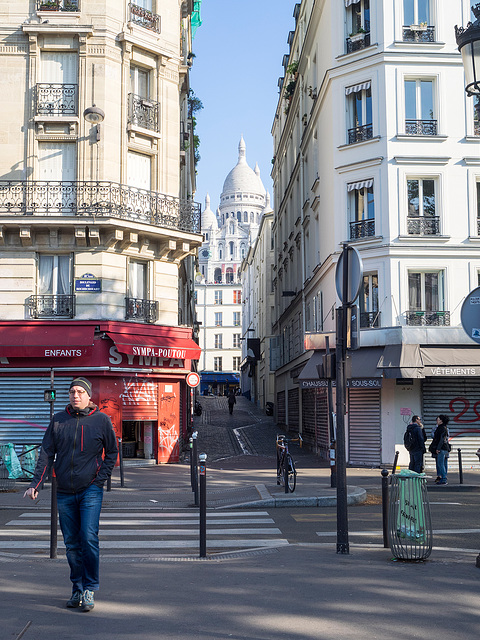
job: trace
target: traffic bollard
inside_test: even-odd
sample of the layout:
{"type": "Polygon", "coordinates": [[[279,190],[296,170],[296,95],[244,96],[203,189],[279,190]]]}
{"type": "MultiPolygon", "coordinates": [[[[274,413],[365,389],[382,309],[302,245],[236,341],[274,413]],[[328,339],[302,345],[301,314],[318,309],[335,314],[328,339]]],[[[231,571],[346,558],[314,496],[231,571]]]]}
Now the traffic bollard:
{"type": "Polygon", "coordinates": [[[120,474],[120,484],[123,489],[124,486],[124,476],[123,459],[123,455],[122,438],[119,438],[118,441],[119,456],[120,474]]]}
{"type": "Polygon", "coordinates": [[[203,453],[199,455],[199,461],[200,507],[199,519],[200,527],[199,535],[200,547],[200,557],[206,557],[206,502],[207,504],[206,495],[206,464],[207,454],[203,453]]]}
{"type": "Polygon", "coordinates": [[[55,473],[52,469],[51,486],[51,501],[50,546],[50,558],[53,559],[57,558],[57,522],[58,518],[57,495],[57,483],[55,473]]]}
{"type": "Polygon", "coordinates": [[[198,447],[197,438],[198,432],[193,432],[192,437],[193,441],[192,444],[193,470],[193,485],[192,489],[194,493],[194,505],[199,507],[199,495],[198,464],[198,447]]]}
{"type": "Polygon", "coordinates": [[[463,472],[462,459],[461,448],[458,448],[457,451],[458,455],[459,475],[459,483],[462,484],[463,484],[463,472]]]}
{"type": "Polygon", "coordinates": [[[389,493],[388,489],[389,485],[389,473],[387,469],[382,469],[381,473],[382,477],[382,511],[383,533],[383,538],[384,548],[389,548],[388,531],[388,507],[389,493]]]}
{"type": "Polygon", "coordinates": [[[111,485],[112,481],[111,478],[111,474],[110,474],[107,479],[106,487],[106,491],[109,492],[111,491],[111,485]]]}
{"type": "Polygon", "coordinates": [[[392,472],[390,473],[394,474],[396,473],[396,469],[398,461],[399,453],[400,452],[396,451],[395,454],[394,460],[392,468],[392,472]]]}

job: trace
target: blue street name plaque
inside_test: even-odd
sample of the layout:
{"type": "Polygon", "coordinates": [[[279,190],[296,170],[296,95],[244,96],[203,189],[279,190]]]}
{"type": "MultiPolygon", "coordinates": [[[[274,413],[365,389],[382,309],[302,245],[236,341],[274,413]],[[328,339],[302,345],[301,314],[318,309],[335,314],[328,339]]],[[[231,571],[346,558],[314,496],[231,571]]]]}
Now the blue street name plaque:
{"type": "Polygon", "coordinates": [[[101,279],[93,279],[87,278],[89,279],[75,279],[75,292],[101,292],[101,279]]]}

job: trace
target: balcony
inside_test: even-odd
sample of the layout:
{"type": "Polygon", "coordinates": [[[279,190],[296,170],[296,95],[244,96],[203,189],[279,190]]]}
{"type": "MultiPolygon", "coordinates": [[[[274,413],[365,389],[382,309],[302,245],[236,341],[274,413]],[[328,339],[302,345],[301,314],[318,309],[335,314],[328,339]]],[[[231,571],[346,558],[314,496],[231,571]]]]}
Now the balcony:
{"type": "Polygon", "coordinates": [[[0,181],[0,215],[27,216],[35,215],[50,216],[76,216],[114,217],[193,233],[200,233],[200,204],[155,192],[106,181],[86,181],[82,182],[68,181],[0,181]]]}
{"type": "Polygon", "coordinates": [[[75,295],[32,295],[27,300],[27,310],[30,317],[35,319],[44,318],[56,318],[60,317],[65,318],[75,318],[75,295]]]}
{"type": "Polygon", "coordinates": [[[160,16],[131,2],[129,5],[129,21],[135,24],[160,34],[161,30],[161,20],[160,16]]]}
{"type": "Polygon", "coordinates": [[[406,135],[414,135],[433,136],[437,135],[437,120],[405,120],[405,131],[406,135]]]}
{"type": "Polygon", "coordinates": [[[370,46],[370,32],[362,32],[351,36],[346,39],[346,44],[347,54],[353,53],[364,49],[370,46]]]}
{"type": "Polygon", "coordinates": [[[435,42],[435,26],[413,25],[408,26],[403,26],[403,41],[406,42],[422,43],[427,42],[435,42]]]}
{"type": "Polygon", "coordinates": [[[357,222],[350,222],[350,240],[356,240],[368,237],[372,237],[375,236],[375,223],[374,219],[370,219],[357,222]]]}
{"type": "Polygon", "coordinates": [[[46,11],[77,12],[79,8],[78,6],[79,4],[78,0],[36,0],[36,11],[46,11]]]}
{"type": "Polygon", "coordinates": [[[128,123],[158,133],[160,130],[160,103],[147,99],[132,93],[128,97],[128,123]]]}
{"type": "Polygon", "coordinates": [[[132,320],[154,324],[158,318],[158,302],[154,301],[128,297],[124,300],[126,304],[125,309],[125,318],[128,320],[132,320]]]}
{"type": "Polygon", "coordinates": [[[419,235],[424,236],[429,235],[440,235],[439,218],[438,216],[424,216],[420,217],[407,217],[407,231],[409,235],[419,235]]]}
{"type": "Polygon", "coordinates": [[[381,326],[380,319],[380,315],[381,315],[379,311],[373,311],[371,312],[360,312],[360,328],[377,328],[381,326]]]}
{"type": "Polygon", "coordinates": [[[407,311],[405,314],[406,324],[410,326],[450,326],[450,311],[425,311],[419,310],[417,311],[407,311]]]}
{"type": "Polygon", "coordinates": [[[348,144],[352,144],[372,139],[373,135],[373,124],[367,124],[354,128],[348,130],[348,144]]]}
{"type": "Polygon", "coordinates": [[[35,115],[60,116],[78,115],[77,99],[78,93],[78,85],[74,84],[44,83],[36,84],[35,99],[35,115]]]}

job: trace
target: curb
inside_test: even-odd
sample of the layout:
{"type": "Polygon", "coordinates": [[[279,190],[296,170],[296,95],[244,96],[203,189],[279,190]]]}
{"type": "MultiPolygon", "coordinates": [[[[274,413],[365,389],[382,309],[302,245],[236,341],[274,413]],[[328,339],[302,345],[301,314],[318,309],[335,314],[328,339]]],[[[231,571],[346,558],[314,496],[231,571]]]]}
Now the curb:
{"type": "MultiPolygon", "coordinates": [[[[272,508],[315,507],[336,506],[337,502],[336,496],[298,497],[293,494],[288,495],[290,496],[264,498],[259,500],[227,505],[222,505],[214,509],[249,508],[272,508]]],[[[358,487],[351,487],[352,490],[347,493],[347,505],[359,504],[365,501],[367,493],[365,489],[358,487]]]]}

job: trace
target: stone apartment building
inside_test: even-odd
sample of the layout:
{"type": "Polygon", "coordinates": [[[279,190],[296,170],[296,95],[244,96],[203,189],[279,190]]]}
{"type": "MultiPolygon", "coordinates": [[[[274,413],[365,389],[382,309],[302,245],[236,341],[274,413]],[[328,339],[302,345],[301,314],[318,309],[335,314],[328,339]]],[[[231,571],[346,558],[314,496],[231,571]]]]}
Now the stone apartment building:
{"type": "Polygon", "coordinates": [[[359,297],[360,349],[352,351],[347,404],[347,461],[353,464],[378,465],[392,463],[396,449],[401,452],[400,463],[407,461],[401,438],[412,413],[421,415],[429,433],[439,412],[449,415],[454,448],[461,447],[467,461],[476,462],[473,452],[479,445],[480,354],[461,327],[460,310],[465,296],[480,283],[480,128],[475,104],[465,93],[462,61],[456,45],[454,25],[466,25],[471,18],[470,3],[459,0],[304,0],[294,5],[295,28],[288,35],[289,48],[283,60],[284,74],[279,80],[279,100],[273,124],[274,153],[273,176],[274,183],[275,299],[276,417],[292,431],[301,430],[308,444],[326,458],[329,446],[327,382],[318,365],[322,365],[328,336],[331,348],[335,343],[335,315],[339,302],[335,287],[335,268],[344,242],[357,248],[363,262],[363,275],[359,297]]]}
{"type": "Polygon", "coordinates": [[[93,380],[94,400],[111,417],[118,437],[123,439],[124,455],[154,462],[177,461],[189,414],[189,399],[185,379],[201,352],[192,338],[194,256],[200,243],[200,208],[193,200],[195,176],[192,124],[189,109],[189,72],[193,59],[191,31],[199,25],[198,4],[190,0],[49,0],[20,0],[13,4],[0,2],[0,73],[2,154],[0,160],[0,286],[3,294],[0,315],[0,441],[20,445],[40,442],[50,416],[50,405],[42,399],[44,389],[56,388],[56,410],[68,403],[67,389],[72,378],[80,374],[93,380]]]}

